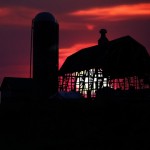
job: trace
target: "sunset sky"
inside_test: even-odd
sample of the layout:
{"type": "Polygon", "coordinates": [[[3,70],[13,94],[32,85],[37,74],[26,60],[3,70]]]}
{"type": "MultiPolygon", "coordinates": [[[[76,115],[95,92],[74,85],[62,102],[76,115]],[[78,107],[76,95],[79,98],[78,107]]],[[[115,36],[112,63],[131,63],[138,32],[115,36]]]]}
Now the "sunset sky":
{"type": "Polygon", "coordinates": [[[91,46],[96,45],[98,40],[100,36],[98,31],[102,28],[106,28],[108,32],[107,35],[108,39],[111,40],[124,36],[129,35],[139,42],[144,45],[150,54],[150,0],[127,0],[123,1],[119,0],[79,0],[81,1],[73,0],[1,0],[0,3],[0,84],[4,76],[19,77],[29,77],[30,48],[31,21],[35,16],[38,12],[47,11],[53,14],[56,18],[58,22],[60,27],[59,38],[59,64],[60,68],[67,56],[83,48],[91,46]]]}

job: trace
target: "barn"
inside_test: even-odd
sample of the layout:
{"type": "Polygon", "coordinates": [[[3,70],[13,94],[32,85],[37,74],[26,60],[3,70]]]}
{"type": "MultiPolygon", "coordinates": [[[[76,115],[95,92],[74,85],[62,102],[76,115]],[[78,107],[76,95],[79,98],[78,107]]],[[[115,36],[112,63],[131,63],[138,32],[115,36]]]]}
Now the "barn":
{"type": "Polygon", "coordinates": [[[102,28],[100,31],[100,39],[98,40],[98,44],[90,47],[84,48],[73,54],[68,57],[67,58],[62,66],[59,71],[59,91],[76,91],[81,93],[85,97],[96,97],[96,92],[101,89],[108,88],[115,90],[119,89],[125,91],[132,89],[138,90],[141,89],[150,89],[150,57],[145,47],[129,35],[125,36],[109,41],[106,36],[107,30],[102,28]]]}

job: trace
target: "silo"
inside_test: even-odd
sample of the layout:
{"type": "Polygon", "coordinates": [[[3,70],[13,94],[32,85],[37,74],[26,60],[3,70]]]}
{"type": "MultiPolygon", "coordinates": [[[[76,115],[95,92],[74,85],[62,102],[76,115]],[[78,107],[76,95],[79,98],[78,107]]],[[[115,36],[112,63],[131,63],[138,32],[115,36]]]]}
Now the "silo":
{"type": "Polygon", "coordinates": [[[55,18],[51,13],[47,12],[42,12],[38,14],[37,14],[33,20],[32,28],[33,40],[33,78],[35,82],[36,86],[36,91],[38,96],[41,97],[47,97],[51,95],[52,95],[58,91],[58,53],[59,33],[59,26],[55,18]]]}

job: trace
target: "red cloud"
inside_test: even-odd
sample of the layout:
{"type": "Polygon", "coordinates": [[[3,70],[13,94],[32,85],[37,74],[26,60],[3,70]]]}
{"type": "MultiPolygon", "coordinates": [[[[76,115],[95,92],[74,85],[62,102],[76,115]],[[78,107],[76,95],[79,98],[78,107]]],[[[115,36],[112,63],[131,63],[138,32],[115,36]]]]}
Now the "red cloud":
{"type": "MultiPolygon", "coordinates": [[[[0,7],[0,25],[6,25],[23,26],[31,26],[32,19],[36,16],[35,15],[42,11],[43,10],[33,8],[21,7],[0,7]]],[[[60,18],[59,25],[60,23],[60,29],[70,30],[81,29],[85,29],[85,25],[84,25],[81,23],[74,22],[70,21],[69,20],[65,21],[60,18]]]]}
{"type": "Polygon", "coordinates": [[[73,16],[91,17],[93,19],[101,19],[110,21],[113,20],[123,20],[135,17],[143,16],[150,17],[150,3],[141,3],[139,4],[123,5],[114,6],[106,7],[102,7],[92,8],[83,10],[79,10],[71,13],[69,14],[73,16]]]}

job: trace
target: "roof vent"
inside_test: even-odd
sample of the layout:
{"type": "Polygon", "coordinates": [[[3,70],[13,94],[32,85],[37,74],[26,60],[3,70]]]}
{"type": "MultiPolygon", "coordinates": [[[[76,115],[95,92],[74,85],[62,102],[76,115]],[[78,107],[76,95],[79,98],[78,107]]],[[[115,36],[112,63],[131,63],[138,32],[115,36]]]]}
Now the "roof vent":
{"type": "Polygon", "coordinates": [[[101,29],[99,32],[101,35],[100,39],[98,41],[98,45],[102,45],[101,46],[108,44],[109,41],[108,40],[106,36],[107,30],[105,29],[101,29]]]}

